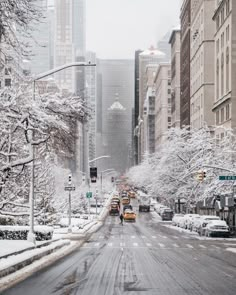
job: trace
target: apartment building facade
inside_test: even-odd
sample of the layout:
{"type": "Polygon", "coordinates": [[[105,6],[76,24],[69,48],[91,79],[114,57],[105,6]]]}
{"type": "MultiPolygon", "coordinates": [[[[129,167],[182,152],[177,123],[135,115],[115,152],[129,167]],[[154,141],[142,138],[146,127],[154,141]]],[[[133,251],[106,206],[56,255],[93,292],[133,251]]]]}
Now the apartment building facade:
{"type": "Polygon", "coordinates": [[[171,46],[171,121],[172,127],[180,127],[180,28],[174,28],[172,32],[170,37],[169,42],[171,46]]]}
{"type": "Polygon", "coordinates": [[[215,94],[213,109],[215,124],[218,128],[216,130],[216,136],[220,138],[224,137],[225,128],[236,128],[236,83],[234,83],[236,80],[236,2],[232,0],[223,0],[221,1],[216,1],[215,13],[214,14],[213,19],[215,23],[215,94]]]}
{"type": "Polygon", "coordinates": [[[166,142],[167,136],[167,132],[171,125],[171,71],[171,67],[170,63],[160,63],[158,68],[154,79],[155,95],[155,151],[158,151],[162,143],[166,142]]]}
{"type": "Polygon", "coordinates": [[[214,100],[214,64],[215,66],[214,57],[214,35],[215,27],[212,18],[215,6],[215,0],[191,0],[191,23],[190,52],[190,101],[191,105],[190,110],[190,124],[192,129],[198,129],[207,126],[214,126],[214,116],[212,111],[212,107],[214,100]]]}

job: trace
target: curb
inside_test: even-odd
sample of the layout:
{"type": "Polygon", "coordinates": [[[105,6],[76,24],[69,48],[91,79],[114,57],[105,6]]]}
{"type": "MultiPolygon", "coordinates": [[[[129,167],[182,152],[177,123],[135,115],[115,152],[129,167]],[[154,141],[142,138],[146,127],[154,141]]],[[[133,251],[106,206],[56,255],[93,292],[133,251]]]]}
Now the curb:
{"type": "Polygon", "coordinates": [[[15,252],[3,255],[4,256],[0,256],[0,260],[1,259],[7,258],[11,256],[20,254],[25,252],[29,250],[33,250],[37,248],[39,248],[50,245],[50,244],[59,240],[60,240],[59,238],[57,239],[51,240],[41,244],[29,247],[15,252]]]}
{"type": "Polygon", "coordinates": [[[6,268],[2,270],[0,270],[0,278],[2,278],[24,267],[41,258],[54,252],[54,251],[59,249],[65,246],[70,244],[70,241],[66,241],[66,242],[51,249],[47,249],[47,250],[41,253],[36,254],[20,262],[6,268]]]}

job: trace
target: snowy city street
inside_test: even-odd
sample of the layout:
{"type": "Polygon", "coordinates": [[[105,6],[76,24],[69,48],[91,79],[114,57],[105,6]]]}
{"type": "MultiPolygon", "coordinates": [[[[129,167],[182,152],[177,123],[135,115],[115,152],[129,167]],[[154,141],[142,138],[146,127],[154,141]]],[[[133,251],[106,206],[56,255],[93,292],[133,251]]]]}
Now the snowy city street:
{"type": "Polygon", "coordinates": [[[155,212],[138,214],[138,218],[136,223],[127,222],[121,225],[118,217],[112,216],[107,218],[105,224],[99,231],[95,233],[76,251],[52,265],[30,277],[2,294],[11,294],[28,295],[32,294],[32,285],[36,294],[125,294],[131,292],[135,294],[147,291],[151,294],[174,294],[179,295],[190,294],[200,294],[204,295],[213,294],[235,294],[236,283],[234,279],[236,275],[236,253],[231,253],[230,249],[236,250],[236,240],[201,240],[185,232],[179,232],[165,226],[155,218],[155,212]]]}
{"type": "Polygon", "coordinates": [[[0,0],[0,295],[236,295],[236,51],[236,0],[0,0]]]}

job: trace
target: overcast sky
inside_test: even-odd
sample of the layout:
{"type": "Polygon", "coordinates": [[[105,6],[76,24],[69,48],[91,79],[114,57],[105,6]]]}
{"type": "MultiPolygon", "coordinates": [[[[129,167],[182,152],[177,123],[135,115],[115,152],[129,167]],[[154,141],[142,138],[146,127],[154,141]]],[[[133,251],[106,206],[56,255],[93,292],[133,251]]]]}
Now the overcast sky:
{"type": "Polygon", "coordinates": [[[144,49],[150,47],[152,45],[156,46],[157,42],[166,32],[179,25],[180,4],[180,0],[86,0],[87,7],[86,18],[87,26],[86,30],[87,46],[87,50],[91,50],[96,52],[98,57],[103,58],[134,58],[134,51],[137,49],[144,49]]]}

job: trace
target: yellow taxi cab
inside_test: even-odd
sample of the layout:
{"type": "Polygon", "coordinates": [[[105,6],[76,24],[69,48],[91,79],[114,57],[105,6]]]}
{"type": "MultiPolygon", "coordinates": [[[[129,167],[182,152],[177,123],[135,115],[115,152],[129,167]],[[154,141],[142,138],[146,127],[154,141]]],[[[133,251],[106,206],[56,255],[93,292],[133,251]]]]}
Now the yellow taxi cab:
{"type": "Polygon", "coordinates": [[[123,197],[122,199],[122,203],[123,205],[131,203],[130,202],[130,198],[128,197],[123,197]]]}
{"type": "Polygon", "coordinates": [[[131,210],[127,209],[126,211],[125,209],[124,216],[124,220],[127,221],[134,221],[135,223],[136,218],[136,214],[131,210]]]}

